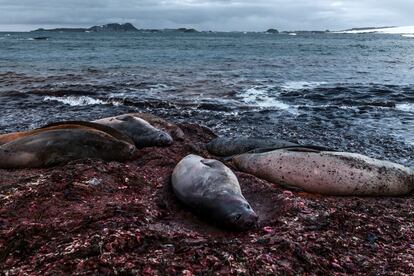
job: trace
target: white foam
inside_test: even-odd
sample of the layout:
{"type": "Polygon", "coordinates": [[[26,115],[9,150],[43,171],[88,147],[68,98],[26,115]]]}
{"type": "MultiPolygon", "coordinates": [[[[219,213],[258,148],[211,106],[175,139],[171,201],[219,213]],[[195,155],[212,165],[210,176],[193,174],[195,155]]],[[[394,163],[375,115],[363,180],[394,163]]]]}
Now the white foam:
{"type": "Polygon", "coordinates": [[[291,91],[304,89],[307,88],[311,88],[309,89],[315,88],[321,85],[326,84],[326,82],[317,82],[299,81],[289,81],[282,85],[282,89],[291,91]]]}
{"type": "Polygon", "coordinates": [[[276,99],[277,93],[273,94],[271,98],[268,94],[269,93],[268,89],[272,87],[264,87],[257,86],[247,89],[243,94],[243,100],[246,104],[253,105],[265,108],[272,108],[280,110],[284,110],[288,111],[292,113],[297,113],[296,107],[287,104],[280,101],[276,99]]]}
{"type": "Polygon", "coordinates": [[[407,112],[414,112],[414,104],[412,103],[407,103],[405,104],[398,104],[396,105],[396,109],[399,110],[407,112]]]}
{"type": "Polygon", "coordinates": [[[402,37],[414,38],[414,34],[405,34],[401,36],[404,36],[402,37]]]}
{"type": "Polygon", "coordinates": [[[47,101],[55,101],[72,106],[77,106],[98,105],[105,105],[109,104],[114,105],[120,105],[121,103],[117,101],[104,101],[99,99],[95,99],[90,97],[84,96],[71,96],[61,97],[47,96],[42,100],[47,101]]]}

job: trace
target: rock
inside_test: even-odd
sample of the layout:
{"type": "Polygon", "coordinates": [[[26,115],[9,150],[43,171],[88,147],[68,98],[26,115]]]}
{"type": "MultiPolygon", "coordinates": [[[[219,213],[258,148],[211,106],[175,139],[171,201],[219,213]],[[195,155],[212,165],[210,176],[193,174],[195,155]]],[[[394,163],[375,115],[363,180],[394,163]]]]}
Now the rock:
{"type": "Polygon", "coordinates": [[[268,33],[275,34],[279,34],[279,31],[276,29],[270,28],[272,29],[269,29],[265,32],[268,33]]]}

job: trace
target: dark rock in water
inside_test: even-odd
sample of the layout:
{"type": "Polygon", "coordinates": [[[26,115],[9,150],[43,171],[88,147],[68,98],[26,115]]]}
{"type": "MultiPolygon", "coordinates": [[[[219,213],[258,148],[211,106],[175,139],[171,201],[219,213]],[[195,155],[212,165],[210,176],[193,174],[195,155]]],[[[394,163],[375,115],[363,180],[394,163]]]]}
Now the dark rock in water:
{"type": "Polygon", "coordinates": [[[134,27],[131,23],[120,24],[116,23],[112,23],[108,24],[99,26],[94,26],[88,29],[89,31],[94,32],[123,32],[138,31],[138,29],[134,27]]]}
{"type": "Polygon", "coordinates": [[[265,32],[268,33],[275,34],[279,34],[279,31],[276,29],[270,28],[272,29],[269,29],[265,32]]]}
{"type": "Polygon", "coordinates": [[[40,36],[42,37],[35,37],[32,39],[37,40],[47,40],[51,37],[44,36],[40,36]]]}

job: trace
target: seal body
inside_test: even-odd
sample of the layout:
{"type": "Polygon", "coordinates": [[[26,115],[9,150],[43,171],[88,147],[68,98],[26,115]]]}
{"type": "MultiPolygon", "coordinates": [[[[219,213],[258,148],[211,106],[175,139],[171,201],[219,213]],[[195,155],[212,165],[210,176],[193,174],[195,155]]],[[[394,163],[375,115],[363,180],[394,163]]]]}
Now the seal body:
{"type": "Polygon", "coordinates": [[[136,148],[141,148],[155,146],[168,146],[172,144],[173,140],[171,136],[167,133],[154,127],[146,121],[138,117],[128,114],[118,116],[106,118],[94,121],[94,123],[98,123],[104,125],[114,128],[124,133],[130,137],[134,141],[136,148]]]}
{"type": "Polygon", "coordinates": [[[129,113],[126,115],[130,115],[139,118],[143,119],[156,128],[166,132],[175,140],[182,141],[185,137],[185,135],[183,131],[180,127],[173,123],[154,115],[149,113],[141,113],[137,112],[139,113],[129,113]]]}
{"type": "Polygon", "coordinates": [[[46,130],[69,129],[73,129],[75,128],[82,129],[89,128],[98,130],[106,133],[118,139],[129,143],[134,144],[133,140],[125,134],[113,128],[103,125],[96,123],[84,121],[65,121],[52,123],[37,129],[27,131],[17,132],[0,135],[0,146],[2,145],[18,139],[38,133],[43,132],[46,130]]]}
{"type": "Polygon", "coordinates": [[[172,187],[178,199],[191,208],[197,213],[223,226],[241,230],[250,228],[256,224],[258,217],[242,194],[237,178],[231,170],[219,161],[211,159],[205,159],[196,155],[188,155],[178,163],[173,172],[172,177],[172,187]]]}
{"type": "Polygon", "coordinates": [[[291,146],[297,146],[299,145],[288,141],[275,139],[270,137],[218,137],[209,142],[206,146],[208,151],[212,154],[218,156],[230,156],[244,153],[248,152],[252,150],[264,148],[283,148],[291,146]]]}
{"type": "Polygon", "coordinates": [[[135,155],[136,149],[134,145],[114,137],[105,132],[97,130],[92,128],[75,126],[71,128],[67,126],[63,129],[47,128],[25,136],[0,146],[0,168],[23,168],[46,167],[65,163],[74,160],[88,158],[96,158],[108,161],[123,161],[132,159],[135,155]]]}
{"type": "Polygon", "coordinates": [[[309,192],[328,195],[357,196],[395,196],[407,194],[414,189],[414,173],[412,169],[391,162],[378,160],[359,154],[343,152],[317,151],[308,149],[292,148],[294,149],[281,149],[264,153],[242,154],[233,158],[234,163],[238,169],[274,183],[299,188],[309,192]]]}

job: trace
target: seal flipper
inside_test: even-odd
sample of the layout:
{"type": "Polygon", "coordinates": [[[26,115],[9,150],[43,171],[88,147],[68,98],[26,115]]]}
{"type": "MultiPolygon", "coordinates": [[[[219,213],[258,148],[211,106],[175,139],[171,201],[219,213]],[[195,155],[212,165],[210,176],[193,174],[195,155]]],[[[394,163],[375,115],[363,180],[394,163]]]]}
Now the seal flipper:
{"type": "MultiPolygon", "coordinates": [[[[125,115],[120,115],[115,118],[118,120],[127,122],[128,121],[133,121],[138,118],[128,114],[123,114],[125,115]]],[[[143,121],[147,122],[144,120],[143,120],[143,121]]],[[[139,117],[138,119],[140,119],[139,117]]]]}
{"type": "Polygon", "coordinates": [[[225,165],[224,164],[217,160],[211,159],[202,159],[204,160],[200,160],[201,163],[211,168],[221,168],[225,165]]]}

